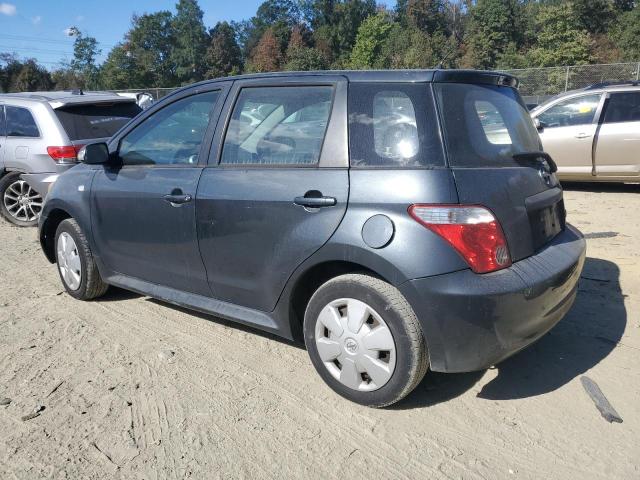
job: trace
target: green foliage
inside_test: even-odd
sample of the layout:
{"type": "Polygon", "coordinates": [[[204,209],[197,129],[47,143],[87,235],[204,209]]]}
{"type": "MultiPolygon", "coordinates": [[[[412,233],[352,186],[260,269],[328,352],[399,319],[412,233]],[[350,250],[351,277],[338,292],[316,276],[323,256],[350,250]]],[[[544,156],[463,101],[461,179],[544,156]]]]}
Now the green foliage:
{"type": "Polygon", "coordinates": [[[14,55],[8,54],[0,54],[0,73],[0,92],[15,92],[45,90],[52,89],[54,84],[50,74],[45,68],[37,64],[36,59],[27,59],[23,61],[18,60],[14,55]]]}
{"type": "Polygon", "coordinates": [[[207,37],[203,19],[203,12],[199,6],[197,0],[179,0],[176,6],[176,14],[172,19],[173,41],[174,42],[170,57],[172,62],[175,66],[175,73],[179,84],[187,84],[203,79],[205,67],[203,60],[207,46],[207,37]]]}
{"type": "Polygon", "coordinates": [[[622,52],[624,59],[628,61],[640,61],[640,4],[634,9],[624,13],[621,17],[618,27],[614,30],[614,39],[619,48],[622,52]]]}
{"type": "Polygon", "coordinates": [[[204,76],[207,78],[214,78],[237,74],[242,71],[242,57],[240,48],[236,40],[236,35],[234,30],[228,22],[219,22],[210,32],[211,41],[206,53],[205,59],[208,69],[204,76]]]}
{"type": "Polygon", "coordinates": [[[581,30],[579,21],[573,10],[572,3],[563,3],[546,5],[540,11],[536,23],[537,31],[537,43],[535,47],[528,51],[527,55],[529,66],[543,67],[561,65],[577,65],[589,63],[591,42],[589,37],[585,31],[581,30]]]}
{"type": "MultiPolygon", "coordinates": [[[[509,69],[623,61],[640,62],[640,2],[630,0],[398,0],[393,11],[377,5],[375,0],[264,0],[250,19],[237,22],[219,22],[210,30],[206,30],[198,0],[176,0],[175,13],[163,11],[133,16],[131,27],[122,40],[110,50],[102,66],[96,63],[100,53],[96,39],[73,27],[74,57],[69,65],[50,72],[32,60],[20,60],[13,54],[0,54],[0,89],[97,88],[111,89],[169,87],[240,73],[284,70],[313,70],[331,68],[429,68],[437,66],[509,69]]],[[[549,77],[546,87],[551,91],[567,80],[565,76],[549,77]]]]}
{"type": "Polygon", "coordinates": [[[519,48],[524,40],[523,36],[524,12],[521,4],[515,0],[479,0],[469,11],[467,48],[464,60],[465,66],[484,69],[494,68],[500,55],[512,44],[519,48]]]}
{"type": "Polygon", "coordinates": [[[74,44],[74,57],[70,65],[71,70],[80,78],[82,79],[81,83],[83,88],[97,88],[98,80],[98,68],[96,64],[96,57],[102,52],[97,48],[98,43],[95,37],[87,36],[75,27],[70,27],[69,35],[75,37],[74,44]]]}
{"type": "Polygon", "coordinates": [[[388,40],[394,24],[386,12],[380,12],[377,14],[369,17],[360,25],[350,59],[350,67],[354,69],[361,69],[384,68],[384,59],[382,52],[388,40]]]}

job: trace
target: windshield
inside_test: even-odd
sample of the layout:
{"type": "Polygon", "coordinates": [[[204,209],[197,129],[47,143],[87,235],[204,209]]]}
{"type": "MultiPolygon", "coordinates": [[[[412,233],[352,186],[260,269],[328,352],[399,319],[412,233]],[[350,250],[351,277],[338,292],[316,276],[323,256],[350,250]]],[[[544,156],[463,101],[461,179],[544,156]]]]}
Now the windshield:
{"type": "Polygon", "coordinates": [[[102,104],[85,104],[62,107],[55,110],[57,116],[71,141],[111,137],[116,132],[132,118],[143,110],[134,102],[118,102],[120,103],[102,104]]]}
{"type": "Polygon", "coordinates": [[[436,96],[442,113],[444,130],[450,165],[460,167],[517,166],[514,154],[541,150],[541,143],[528,111],[517,91],[513,88],[490,85],[451,83],[435,84],[436,96]]]}

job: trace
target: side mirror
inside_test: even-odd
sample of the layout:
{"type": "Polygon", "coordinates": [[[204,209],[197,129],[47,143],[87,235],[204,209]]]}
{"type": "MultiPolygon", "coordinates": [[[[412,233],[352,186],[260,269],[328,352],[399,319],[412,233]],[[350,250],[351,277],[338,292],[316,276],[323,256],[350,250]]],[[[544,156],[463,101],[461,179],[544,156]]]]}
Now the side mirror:
{"type": "Polygon", "coordinates": [[[104,164],[108,163],[109,159],[109,153],[108,148],[106,143],[93,143],[85,146],[79,151],[77,157],[79,161],[88,164],[95,165],[100,164],[104,164]]]}
{"type": "Polygon", "coordinates": [[[542,132],[544,129],[546,125],[545,123],[540,121],[537,117],[533,119],[534,123],[535,126],[538,131],[538,132],[542,132]]]}

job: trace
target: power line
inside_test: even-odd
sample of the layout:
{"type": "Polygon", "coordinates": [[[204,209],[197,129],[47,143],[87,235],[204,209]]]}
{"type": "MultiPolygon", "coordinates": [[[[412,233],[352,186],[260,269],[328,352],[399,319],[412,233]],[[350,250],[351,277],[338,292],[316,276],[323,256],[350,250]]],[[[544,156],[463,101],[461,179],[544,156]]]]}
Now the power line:
{"type": "Polygon", "coordinates": [[[46,49],[42,49],[35,47],[17,47],[5,45],[0,45],[0,49],[5,49],[13,51],[20,51],[46,53],[65,55],[70,55],[74,53],[72,51],[52,50],[46,49]]]}
{"type": "MultiPolygon", "coordinates": [[[[34,37],[35,36],[17,35],[0,33],[0,37],[9,40],[18,40],[30,42],[45,43],[62,45],[67,46],[73,46],[74,41],[68,41],[57,39],[34,37]]],[[[97,43],[105,48],[112,48],[117,45],[107,44],[98,41],[97,43]]]]}

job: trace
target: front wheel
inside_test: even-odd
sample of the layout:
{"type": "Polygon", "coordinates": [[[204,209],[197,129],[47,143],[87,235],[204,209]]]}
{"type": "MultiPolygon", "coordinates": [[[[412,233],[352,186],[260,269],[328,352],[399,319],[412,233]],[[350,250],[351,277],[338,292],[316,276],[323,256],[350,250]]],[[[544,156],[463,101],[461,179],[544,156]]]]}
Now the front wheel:
{"type": "Polygon", "coordinates": [[[373,407],[383,407],[399,401],[411,392],[423,378],[428,368],[427,348],[418,320],[408,302],[395,287],[377,278],[362,274],[350,274],[337,277],[323,284],[314,294],[308,304],[304,321],[305,342],[312,362],[322,378],[337,393],[354,402],[373,407]]]}
{"type": "Polygon", "coordinates": [[[20,177],[20,173],[14,172],[6,175],[0,179],[0,213],[10,222],[15,225],[23,227],[35,226],[37,224],[43,204],[43,198],[24,181],[20,177]]]}
{"type": "Polygon", "coordinates": [[[55,241],[56,261],[61,280],[67,292],[76,299],[89,300],[102,296],[108,290],[108,285],[103,282],[92,254],[87,240],[78,223],[73,219],[69,218],[62,221],[56,231],[55,241]]]}

